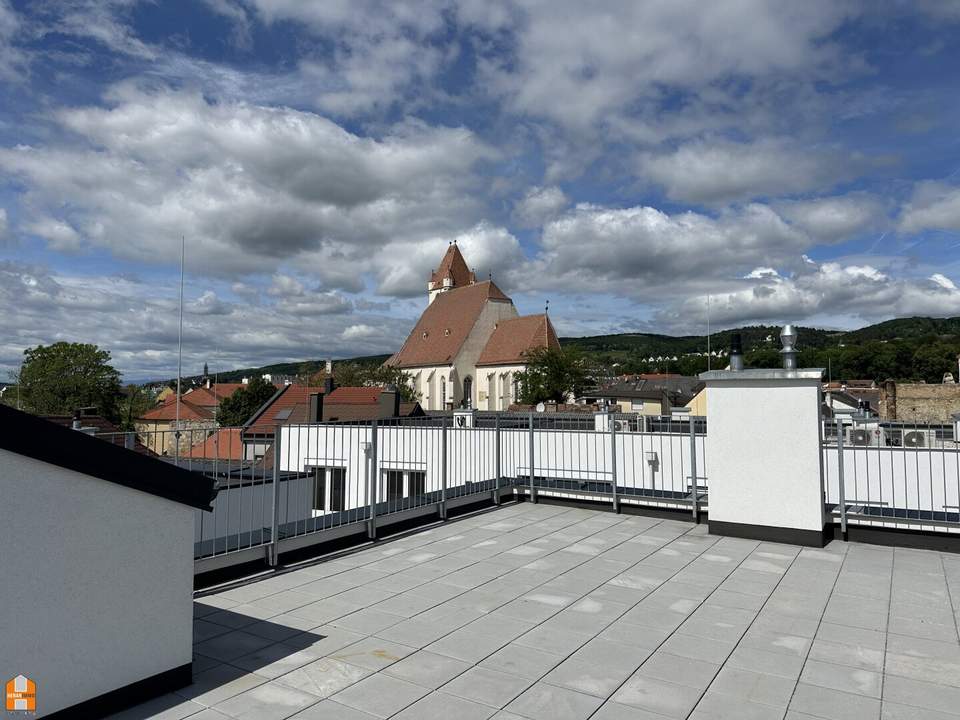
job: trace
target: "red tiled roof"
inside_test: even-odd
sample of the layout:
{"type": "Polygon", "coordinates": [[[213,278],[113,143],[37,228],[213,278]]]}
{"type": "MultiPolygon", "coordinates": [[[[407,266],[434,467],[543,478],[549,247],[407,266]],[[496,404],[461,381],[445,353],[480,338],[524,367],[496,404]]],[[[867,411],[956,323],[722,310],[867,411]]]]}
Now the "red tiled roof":
{"type": "Polygon", "coordinates": [[[242,383],[219,383],[208,388],[204,387],[195,388],[182,396],[187,398],[196,405],[204,407],[213,407],[219,404],[219,402],[231,396],[238,390],[246,386],[242,383]]]}
{"type": "Polygon", "coordinates": [[[289,385],[284,387],[253,416],[244,427],[243,434],[272,435],[276,424],[285,424],[304,423],[309,421],[309,403],[311,394],[322,394],[322,389],[317,387],[298,385],[289,385]]]}
{"type": "Polygon", "coordinates": [[[334,389],[332,393],[324,397],[324,405],[342,405],[346,404],[357,405],[378,404],[380,396],[384,389],[380,387],[340,387],[334,389]]]}
{"type": "Polygon", "coordinates": [[[243,444],[241,438],[241,428],[223,428],[193,446],[185,453],[183,457],[194,458],[229,460],[243,460],[243,444]]]}
{"type": "MultiPolygon", "coordinates": [[[[169,397],[158,407],[147,412],[137,419],[151,421],[172,421],[177,418],[176,395],[169,397]]],[[[213,420],[213,414],[211,410],[187,400],[185,396],[181,396],[180,405],[180,420],[213,420]]]]}
{"type": "Polygon", "coordinates": [[[449,246],[438,269],[433,272],[430,282],[431,287],[442,287],[444,278],[449,276],[453,282],[453,287],[458,288],[472,284],[475,280],[475,275],[469,269],[456,243],[449,246]]]}
{"type": "Polygon", "coordinates": [[[500,321],[487,343],[477,362],[477,366],[490,365],[517,364],[523,362],[526,353],[536,348],[543,347],[559,349],[560,344],[551,322],[546,314],[539,314],[500,321]]]}
{"type": "Polygon", "coordinates": [[[387,364],[399,367],[414,367],[449,364],[458,353],[481,313],[487,301],[513,303],[492,281],[484,281],[442,293],[428,306],[399,352],[388,360],[387,364]]]}

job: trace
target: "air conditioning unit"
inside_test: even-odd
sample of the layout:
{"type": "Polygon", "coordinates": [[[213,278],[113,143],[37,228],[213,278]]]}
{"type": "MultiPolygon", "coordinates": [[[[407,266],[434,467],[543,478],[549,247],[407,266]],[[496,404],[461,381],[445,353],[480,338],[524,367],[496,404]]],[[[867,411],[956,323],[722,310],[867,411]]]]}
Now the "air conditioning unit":
{"type": "Polygon", "coordinates": [[[630,432],[631,430],[630,424],[628,420],[614,420],[615,431],[619,433],[622,432],[630,432]]]}
{"type": "Polygon", "coordinates": [[[849,432],[849,443],[854,446],[870,446],[872,439],[872,434],[870,430],[862,428],[852,428],[849,432]]]}
{"type": "Polygon", "coordinates": [[[924,447],[926,442],[926,433],[919,431],[911,431],[904,434],[903,443],[904,447],[924,447]]]}

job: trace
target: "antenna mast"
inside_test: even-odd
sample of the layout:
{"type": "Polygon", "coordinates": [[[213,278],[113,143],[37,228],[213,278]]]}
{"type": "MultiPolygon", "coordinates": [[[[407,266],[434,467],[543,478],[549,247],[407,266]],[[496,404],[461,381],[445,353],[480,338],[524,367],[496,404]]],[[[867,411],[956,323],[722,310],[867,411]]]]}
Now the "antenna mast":
{"type": "Polygon", "coordinates": [[[179,466],[179,458],[180,450],[179,446],[180,434],[181,379],[182,371],[182,341],[183,319],[183,298],[184,276],[185,242],[184,236],[182,234],[181,241],[180,276],[179,297],[179,316],[178,339],[178,364],[176,398],[176,418],[175,441],[175,464],[179,466]]]}
{"type": "Polygon", "coordinates": [[[710,309],[710,296],[708,293],[706,301],[706,314],[707,336],[707,354],[708,372],[711,368],[711,352],[710,309]]]}

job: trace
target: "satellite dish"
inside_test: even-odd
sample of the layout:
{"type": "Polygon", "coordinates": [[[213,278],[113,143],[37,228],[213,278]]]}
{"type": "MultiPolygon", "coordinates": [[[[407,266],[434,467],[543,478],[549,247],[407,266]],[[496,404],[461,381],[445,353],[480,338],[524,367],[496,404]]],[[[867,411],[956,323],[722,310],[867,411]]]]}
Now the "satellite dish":
{"type": "Polygon", "coordinates": [[[543,402],[539,402],[536,406],[535,408],[536,412],[541,413],[545,412],[545,405],[543,402]]]}

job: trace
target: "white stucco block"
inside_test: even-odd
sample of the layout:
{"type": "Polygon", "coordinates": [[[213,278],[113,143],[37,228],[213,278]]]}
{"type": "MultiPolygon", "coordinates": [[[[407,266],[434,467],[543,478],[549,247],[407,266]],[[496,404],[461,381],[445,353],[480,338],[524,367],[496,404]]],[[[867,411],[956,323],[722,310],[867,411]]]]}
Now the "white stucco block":
{"type": "Polygon", "coordinates": [[[191,662],[194,508],[0,449],[0,543],[4,578],[0,585],[0,674],[3,680],[22,674],[37,683],[37,716],[42,716],[191,662]]]}
{"type": "Polygon", "coordinates": [[[708,407],[707,455],[710,460],[709,485],[709,521],[803,530],[822,531],[825,519],[820,443],[820,376],[818,371],[771,371],[765,376],[755,373],[717,372],[705,374],[708,407]]]}

